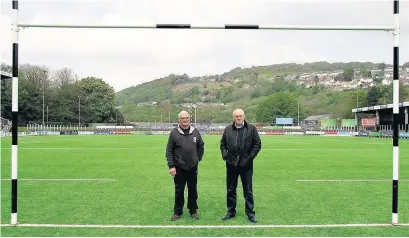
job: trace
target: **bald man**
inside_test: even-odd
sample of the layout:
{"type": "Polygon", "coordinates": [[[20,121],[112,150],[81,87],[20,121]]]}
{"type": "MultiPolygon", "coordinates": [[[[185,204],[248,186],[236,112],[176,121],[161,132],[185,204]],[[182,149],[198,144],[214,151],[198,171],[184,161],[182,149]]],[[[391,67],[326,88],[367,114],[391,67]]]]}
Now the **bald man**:
{"type": "Polygon", "coordinates": [[[243,192],[245,201],[245,212],[250,222],[255,223],[257,222],[254,209],[253,189],[252,185],[253,167],[253,161],[261,149],[261,141],[257,130],[255,126],[246,122],[244,111],[241,109],[237,109],[233,111],[233,123],[225,128],[221,139],[220,146],[222,157],[226,164],[227,199],[227,214],[221,220],[227,220],[236,217],[236,199],[237,195],[236,190],[238,182],[238,177],[240,176],[243,188],[243,192]]]}
{"type": "Polygon", "coordinates": [[[198,207],[197,202],[198,195],[197,194],[197,184],[198,164],[202,159],[204,152],[204,143],[198,130],[194,127],[190,125],[190,117],[189,113],[185,111],[181,111],[179,114],[179,123],[177,127],[172,130],[169,136],[166,151],[166,156],[169,172],[173,177],[175,188],[175,194],[174,213],[170,221],[175,221],[179,219],[183,213],[184,199],[184,191],[186,183],[188,188],[188,201],[187,205],[191,218],[195,220],[199,219],[197,212],[198,207]]]}

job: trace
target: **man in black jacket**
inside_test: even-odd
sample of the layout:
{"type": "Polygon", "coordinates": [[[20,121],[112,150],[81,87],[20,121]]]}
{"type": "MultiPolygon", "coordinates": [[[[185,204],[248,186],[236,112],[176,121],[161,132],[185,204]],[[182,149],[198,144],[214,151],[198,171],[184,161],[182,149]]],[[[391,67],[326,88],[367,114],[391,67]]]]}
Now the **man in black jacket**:
{"type": "Polygon", "coordinates": [[[190,125],[190,117],[189,113],[185,111],[181,111],[179,114],[179,123],[177,127],[172,130],[169,136],[166,152],[167,164],[169,169],[169,173],[174,177],[175,191],[175,195],[174,214],[171,218],[172,221],[178,220],[183,213],[184,199],[184,191],[186,183],[188,188],[188,200],[187,207],[192,218],[196,220],[199,219],[197,212],[198,207],[197,202],[198,195],[197,194],[197,184],[198,164],[202,159],[204,152],[204,143],[198,130],[194,127],[190,125]]]}
{"type": "Polygon", "coordinates": [[[220,148],[223,160],[226,162],[227,198],[227,215],[222,218],[222,220],[227,220],[236,216],[236,202],[237,194],[236,190],[239,176],[241,177],[245,202],[245,212],[250,222],[255,223],[257,222],[255,215],[252,184],[253,168],[253,161],[261,149],[261,141],[257,130],[255,126],[246,122],[244,111],[241,109],[237,109],[233,111],[234,123],[225,128],[221,139],[220,148]]]}

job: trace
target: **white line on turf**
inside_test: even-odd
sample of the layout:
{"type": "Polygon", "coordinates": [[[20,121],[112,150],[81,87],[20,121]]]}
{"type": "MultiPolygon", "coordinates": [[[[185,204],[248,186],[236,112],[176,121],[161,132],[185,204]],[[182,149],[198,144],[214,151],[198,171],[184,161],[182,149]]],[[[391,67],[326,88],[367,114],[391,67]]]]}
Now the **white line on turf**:
{"type": "MultiPolygon", "coordinates": [[[[404,223],[395,225],[387,223],[380,223],[376,224],[309,224],[279,225],[113,225],[83,224],[18,224],[17,227],[43,227],[66,228],[124,228],[147,229],[207,229],[205,228],[212,229],[224,228],[231,229],[264,228],[320,228],[343,227],[377,227],[400,226],[409,226],[409,224],[404,223]]],[[[10,226],[11,227],[16,225],[6,224],[1,224],[2,227],[10,226]]]]}
{"type": "MultiPolygon", "coordinates": [[[[390,182],[393,180],[391,179],[343,179],[339,179],[337,180],[295,180],[298,182],[390,182]]],[[[399,182],[402,181],[409,181],[409,180],[401,179],[400,178],[399,182]]]]}
{"type": "MultiPolygon", "coordinates": [[[[87,179],[83,178],[85,179],[18,179],[18,181],[110,181],[108,182],[117,181],[114,179],[87,179]]],[[[0,179],[3,181],[9,181],[12,179],[0,179]]]]}
{"type": "MultiPolygon", "coordinates": [[[[41,148],[19,147],[19,150],[163,150],[163,151],[167,148],[145,148],[125,147],[78,147],[74,148],[70,147],[59,147],[41,148]]],[[[266,148],[261,150],[266,151],[335,151],[333,150],[339,151],[343,151],[347,152],[352,150],[367,151],[372,151],[376,152],[379,150],[375,150],[372,148],[362,149],[364,148],[282,148],[284,149],[276,148],[266,148]]],[[[205,150],[219,150],[221,149],[211,148],[205,148],[205,150]]],[[[4,150],[8,150],[11,148],[1,148],[4,150]]]]}

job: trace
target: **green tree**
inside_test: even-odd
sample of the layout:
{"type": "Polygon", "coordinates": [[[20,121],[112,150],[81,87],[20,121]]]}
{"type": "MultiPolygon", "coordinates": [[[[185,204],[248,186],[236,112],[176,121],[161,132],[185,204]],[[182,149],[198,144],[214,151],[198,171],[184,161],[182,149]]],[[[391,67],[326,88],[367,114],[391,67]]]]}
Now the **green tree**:
{"type": "Polygon", "coordinates": [[[319,93],[320,89],[319,85],[315,85],[310,89],[312,90],[312,94],[316,94],[319,93]]]}
{"type": "MultiPolygon", "coordinates": [[[[352,111],[353,108],[356,108],[357,104],[357,97],[361,99],[363,99],[358,101],[362,101],[366,98],[365,97],[363,90],[359,90],[358,95],[357,95],[357,91],[352,91],[348,92],[343,96],[342,100],[336,102],[336,104],[331,107],[328,112],[330,112],[333,116],[333,118],[347,119],[351,119],[354,118],[354,114],[352,111]]],[[[366,103],[365,100],[362,104],[366,103]]]]}
{"type": "MultiPolygon", "coordinates": [[[[273,119],[279,117],[297,118],[298,114],[298,101],[293,94],[286,92],[278,92],[264,99],[258,106],[256,110],[256,118],[258,122],[272,122],[273,119]]],[[[300,114],[303,118],[304,114],[304,109],[300,107],[300,114]]]]}
{"type": "Polygon", "coordinates": [[[258,87],[256,87],[251,91],[250,98],[254,99],[252,98],[257,98],[261,96],[261,89],[258,87]]]}
{"type": "MultiPolygon", "coordinates": [[[[159,109],[160,107],[162,117],[168,115],[169,115],[171,108],[172,104],[170,100],[165,100],[161,102],[158,105],[159,109]]],[[[160,119],[163,121],[163,118],[160,119]]]]}
{"type": "Polygon", "coordinates": [[[124,123],[125,122],[123,114],[120,112],[121,111],[117,109],[113,112],[115,112],[115,122],[118,124],[124,123]]]}
{"type": "Polygon", "coordinates": [[[280,91],[285,87],[287,83],[284,79],[285,78],[280,77],[276,77],[276,79],[274,81],[271,86],[272,90],[272,92],[276,92],[280,91]]]}
{"type": "Polygon", "coordinates": [[[183,103],[184,99],[185,98],[183,94],[179,93],[175,93],[175,95],[174,93],[171,100],[171,104],[178,104],[183,103]]]}
{"type": "Polygon", "coordinates": [[[352,68],[345,68],[343,72],[343,76],[345,81],[351,81],[353,79],[354,73],[354,69],[352,68]]]}
{"type": "Polygon", "coordinates": [[[362,67],[360,69],[360,74],[365,77],[368,75],[368,70],[362,67]]]}
{"type": "Polygon", "coordinates": [[[98,123],[110,121],[115,121],[114,115],[116,110],[115,107],[115,93],[114,89],[100,78],[91,77],[87,77],[80,80],[77,84],[80,91],[81,103],[83,109],[81,109],[81,118],[83,113],[88,122],[98,123]]]}
{"type": "Polygon", "coordinates": [[[369,70],[368,69],[366,76],[367,77],[372,78],[372,72],[369,70]]]}
{"type": "Polygon", "coordinates": [[[84,103],[85,97],[81,93],[78,84],[69,84],[65,85],[61,85],[59,89],[55,91],[55,94],[52,94],[52,97],[49,103],[48,102],[50,113],[49,120],[53,122],[72,123],[78,123],[80,111],[79,104],[81,104],[81,121],[85,122],[89,121],[87,117],[89,111],[87,108],[87,104],[84,103]],[[79,98],[80,95],[83,98],[79,98]]]}
{"type": "Polygon", "coordinates": [[[368,91],[367,96],[367,100],[366,102],[367,106],[372,106],[377,105],[379,104],[379,100],[382,96],[382,94],[380,88],[377,86],[372,86],[368,91]]]}
{"type": "Polygon", "coordinates": [[[192,93],[192,95],[200,95],[200,90],[198,86],[194,86],[191,91],[192,93]]]}
{"type": "Polygon", "coordinates": [[[226,94],[222,100],[223,103],[228,103],[232,101],[233,99],[232,93],[228,93],[227,96],[226,94]]]}
{"type": "Polygon", "coordinates": [[[316,75],[314,78],[314,85],[317,85],[319,82],[319,77],[316,75]]]}
{"type": "MultiPolygon", "coordinates": [[[[379,103],[382,104],[388,104],[393,103],[393,87],[392,87],[388,85],[384,85],[380,86],[380,89],[382,97],[379,99],[379,103]]],[[[407,86],[400,84],[399,87],[399,102],[401,102],[409,100],[409,90],[407,86]]]]}

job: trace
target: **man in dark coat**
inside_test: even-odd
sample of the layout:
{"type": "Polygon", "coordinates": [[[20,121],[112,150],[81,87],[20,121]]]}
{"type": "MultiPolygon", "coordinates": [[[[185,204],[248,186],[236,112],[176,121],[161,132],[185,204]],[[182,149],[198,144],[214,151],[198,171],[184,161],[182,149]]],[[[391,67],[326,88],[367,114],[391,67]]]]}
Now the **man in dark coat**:
{"type": "Polygon", "coordinates": [[[197,221],[199,218],[197,211],[198,207],[197,202],[198,195],[197,192],[197,185],[198,163],[202,160],[204,152],[204,144],[201,135],[197,129],[190,125],[190,117],[189,113],[185,111],[181,111],[179,114],[179,123],[177,127],[172,130],[169,136],[166,151],[166,156],[169,173],[173,176],[175,187],[175,193],[174,214],[171,218],[172,222],[179,219],[183,213],[184,199],[184,189],[187,182],[188,194],[188,200],[187,207],[189,210],[190,216],[197,221]]]}
{"type": "Polygon", "coordinates": [[[227,199],[227,214],[221,220],[227,220],[236,216],[236,202],[237,194],[236,190],[239,176],[241,177],[245,202],[245,212],[250,222],[255,223],[257,222],[254,209],[253,190],[252,186],[253,168],[253,161],[261,149],[261,141],[257,130],[255,126],[246,122],[244,111],[241,109],[237,109],[233,111],[234,123],[225,128],[220,143],[220,148],[223,159],[226,163],[227,199]]]}

